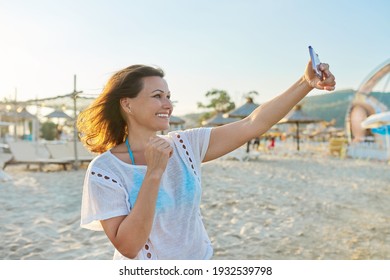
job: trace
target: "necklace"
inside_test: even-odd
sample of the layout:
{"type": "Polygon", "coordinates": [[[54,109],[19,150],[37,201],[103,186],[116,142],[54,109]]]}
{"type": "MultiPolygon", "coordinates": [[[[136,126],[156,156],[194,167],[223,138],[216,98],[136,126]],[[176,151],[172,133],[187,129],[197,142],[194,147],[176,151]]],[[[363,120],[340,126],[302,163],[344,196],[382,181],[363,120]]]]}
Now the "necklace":
{"type": "Polygon", "coordinates": [[[127,148],[131,161],[132,165],[135,165],[135,162],[132,150],[131,151],[130,145],[127,137],[125,143],[127,147],[127,148]]]}

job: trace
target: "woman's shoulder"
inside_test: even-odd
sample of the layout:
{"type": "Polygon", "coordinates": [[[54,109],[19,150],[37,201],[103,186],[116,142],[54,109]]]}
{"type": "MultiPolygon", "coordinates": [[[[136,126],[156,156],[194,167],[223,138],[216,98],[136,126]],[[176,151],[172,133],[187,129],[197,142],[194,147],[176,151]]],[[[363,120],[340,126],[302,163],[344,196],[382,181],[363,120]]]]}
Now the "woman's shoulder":
{"type": "Polygon", "coordinates": [[[206,135],[209,134],[212,128],[210,127],[194,127],[196,128],[191,128],[183,130],[177,130],[169,132],[168,135],[169,137],[174,138],[174,137],[178,138],[183,135],[188,137],[192,137],[197,135],[200,136],[206,135]]]}
{"type": "Polygon", "coordinates": [[[123,172],[123,168],[120,163],[116,160],[114,155],[109,150],[95,157],[89,164],[87,169],[87,173],[91,175],[96,175],[92,176],[98,180],[103,178],[108,179],[112,178],[114,183],[119,182],[123,172]]]}
{"type": "Polygon", "coordinates": [[[113,156],[110,150],[109,150],[105,152],[96,156],[90,163],[89,166],[89,168],[101,168],[105,166],[109,166],[114,163],[112,158],[113,156]]]}

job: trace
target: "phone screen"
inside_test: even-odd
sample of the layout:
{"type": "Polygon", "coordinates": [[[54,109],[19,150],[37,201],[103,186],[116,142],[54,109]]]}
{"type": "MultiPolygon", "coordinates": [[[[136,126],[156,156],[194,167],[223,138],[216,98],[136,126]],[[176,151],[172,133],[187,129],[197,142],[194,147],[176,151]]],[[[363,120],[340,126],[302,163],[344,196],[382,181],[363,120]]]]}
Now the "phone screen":
{"type": "Polygon", "coordinates": [[[319,78],[322,79],[322,73],[319,69],[319,64],[321,63],[319,59],[318,55],[310,45],[309,47],[309,51],[311,59],[312,65],[313,70],[314,70],[319,78]]]}

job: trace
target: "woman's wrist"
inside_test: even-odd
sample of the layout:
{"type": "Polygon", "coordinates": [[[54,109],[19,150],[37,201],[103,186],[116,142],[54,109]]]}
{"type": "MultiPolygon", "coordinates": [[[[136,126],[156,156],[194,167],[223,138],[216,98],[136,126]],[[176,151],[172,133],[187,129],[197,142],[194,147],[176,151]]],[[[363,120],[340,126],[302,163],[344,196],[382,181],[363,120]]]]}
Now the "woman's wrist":
{"type": "Polygon", "coordinates": [[[147,178],[152,181],[156,181],[158,182],[160,181],[162,176],[164,172],[164,170],[162,169],[147,169],[147,171],[145,175],[145,178],[147,178]]]}
{"type": "Polygon", "coordinates": [[[312,89],[316,88],[313,86],[313,81],[309,80],[307,76],[305,75],[302,76],[302,81],[304,85],[305,85],[311,89],[312,89]]]}

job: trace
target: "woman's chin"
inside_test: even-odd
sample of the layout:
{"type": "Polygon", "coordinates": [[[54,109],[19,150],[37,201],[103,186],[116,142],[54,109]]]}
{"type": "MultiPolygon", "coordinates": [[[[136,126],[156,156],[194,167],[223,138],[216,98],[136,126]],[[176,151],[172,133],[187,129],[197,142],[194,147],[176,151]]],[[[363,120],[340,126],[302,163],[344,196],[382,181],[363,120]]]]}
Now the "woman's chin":
{"type": "Polygon", "coordinates": [[[170,127],[169,122],[167,125],[163,125],[156,127],[156,129],[154,130],[159,131],[164,131],[169,129],[170,127]]]}

